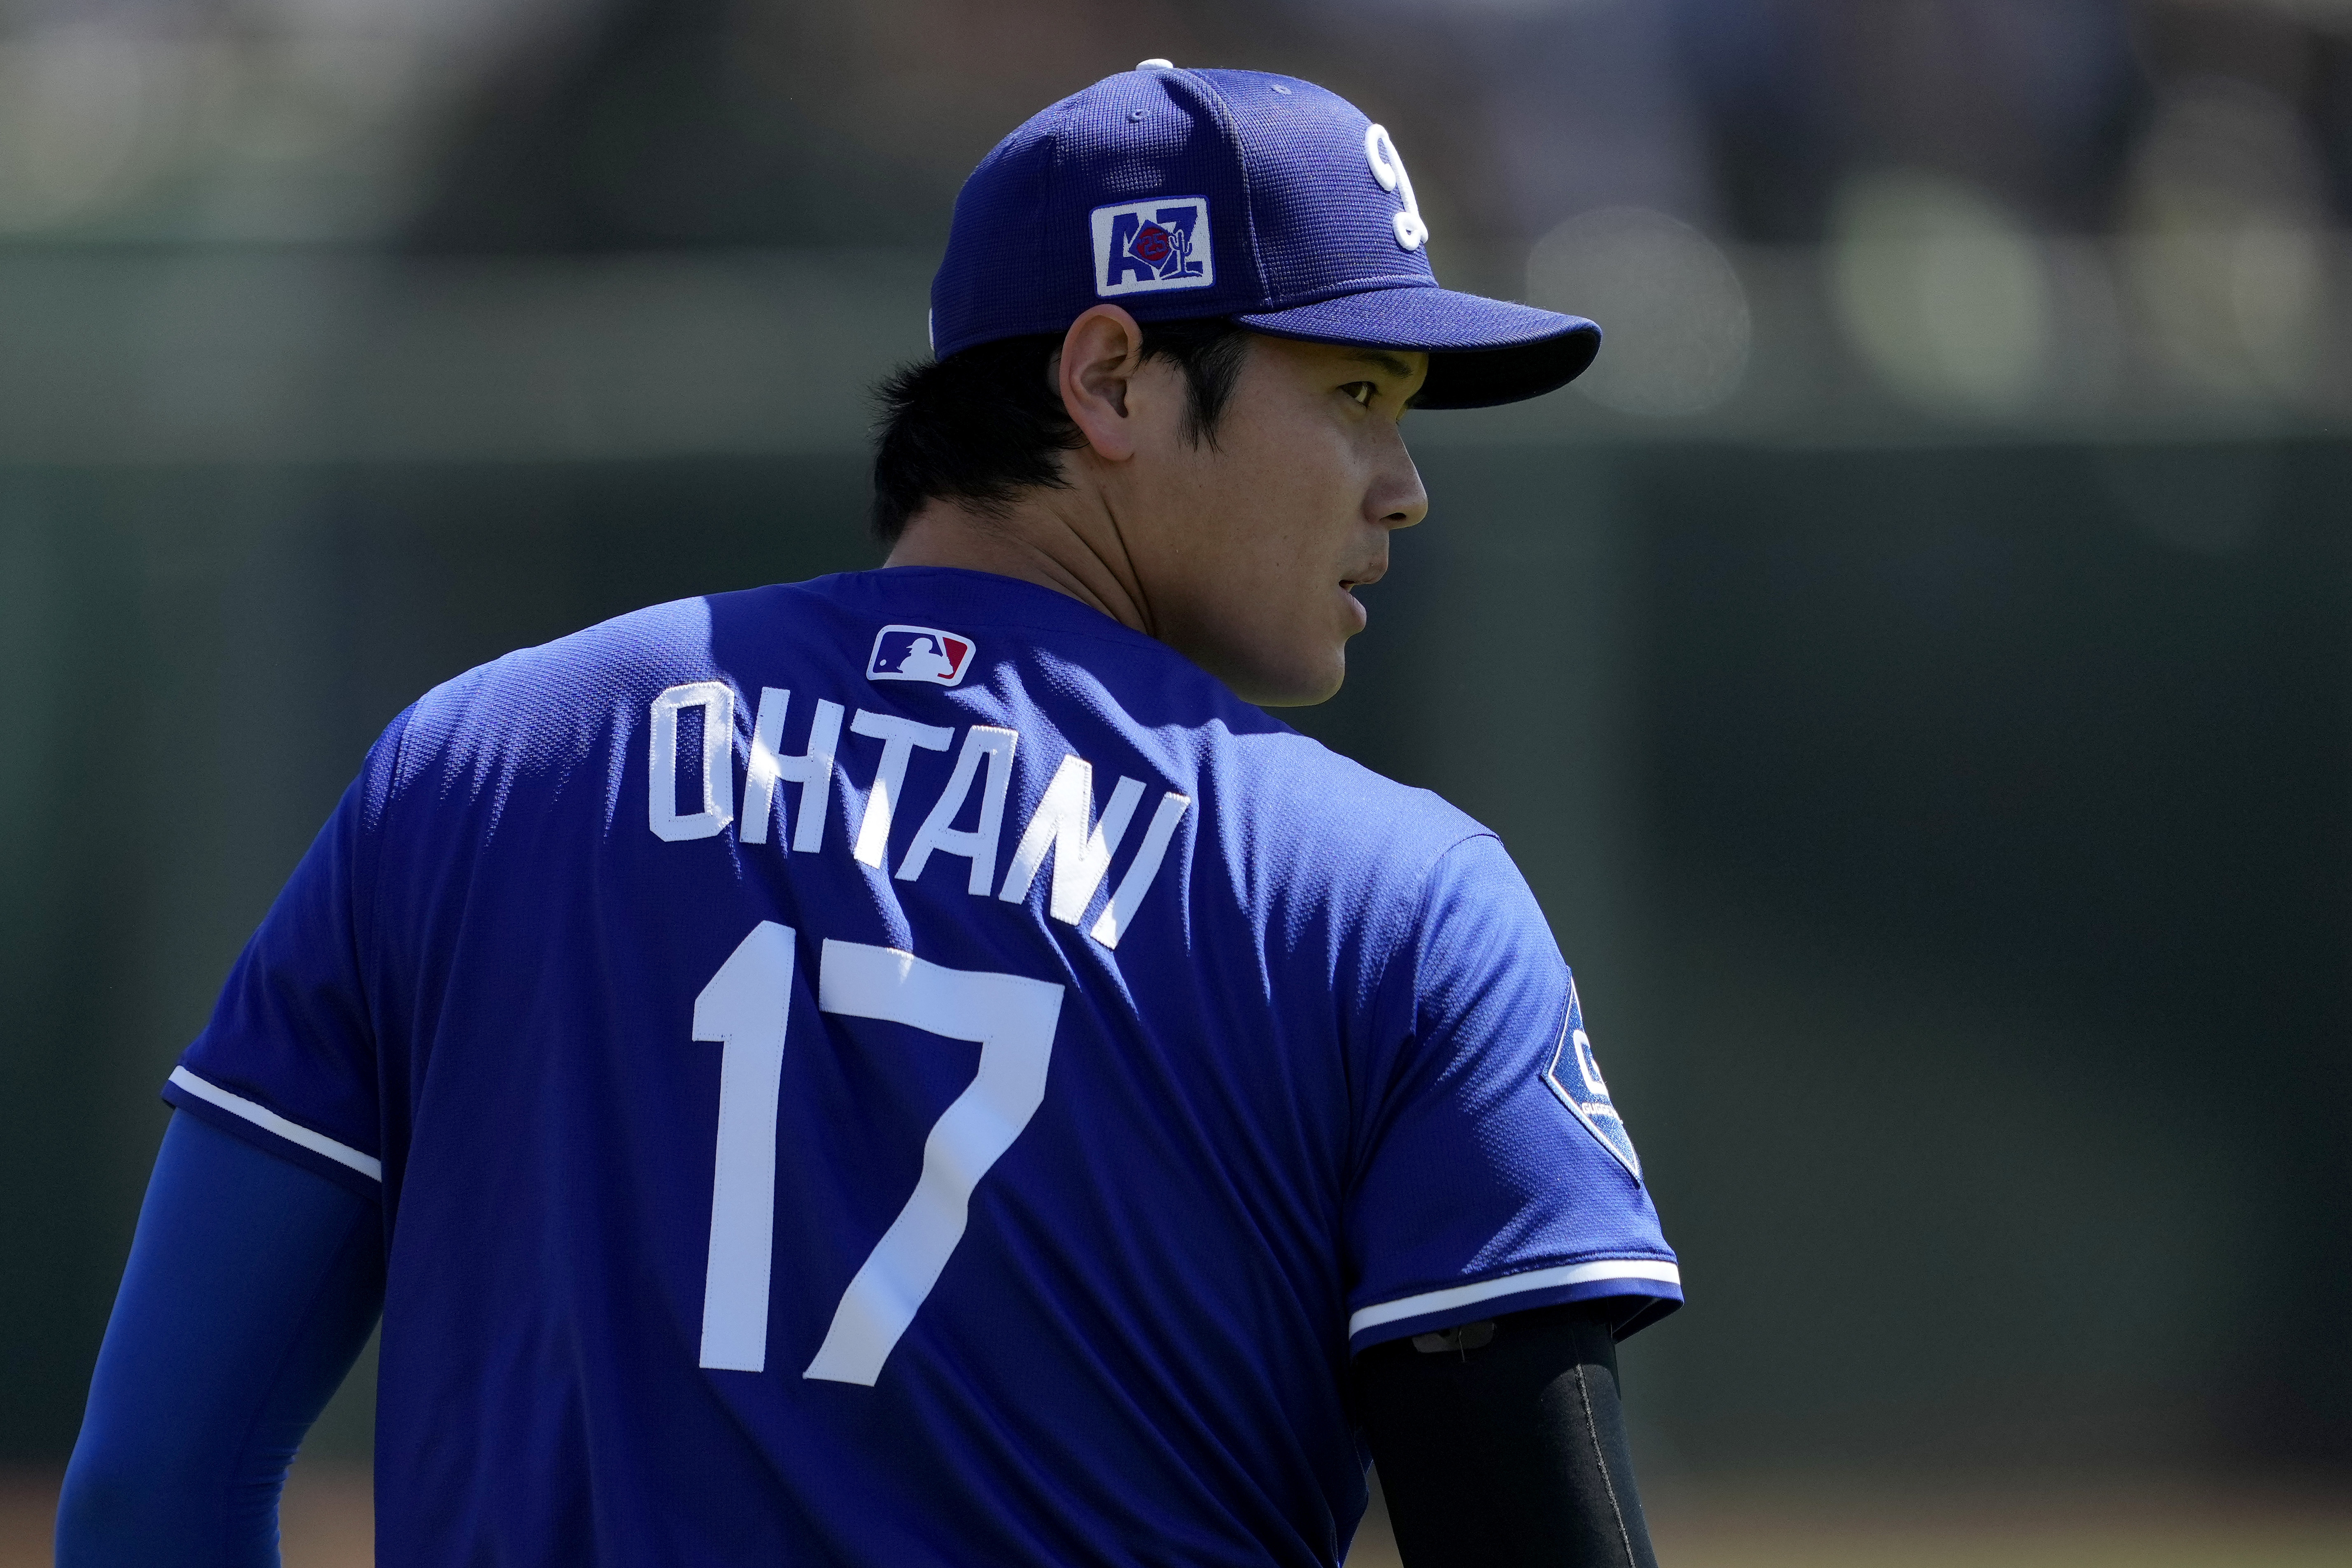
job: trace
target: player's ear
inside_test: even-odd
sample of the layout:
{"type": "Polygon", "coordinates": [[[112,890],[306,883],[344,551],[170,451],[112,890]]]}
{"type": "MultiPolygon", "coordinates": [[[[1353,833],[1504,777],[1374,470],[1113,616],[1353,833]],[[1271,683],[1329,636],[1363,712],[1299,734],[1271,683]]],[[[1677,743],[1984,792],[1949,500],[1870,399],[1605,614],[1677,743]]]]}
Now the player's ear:
{"type": "Polygon", "coordinates": [[[1137,447],[1137,434],[1129,405],[1129,391],[1142,363],[1142,330],[1129,311],[1112,304],[1098,304],[1081,314],[1069,327],[1054,370],[1064,406],[1091,449],[1101,458],[1115,462],[1131,458],[1137,447]]]}

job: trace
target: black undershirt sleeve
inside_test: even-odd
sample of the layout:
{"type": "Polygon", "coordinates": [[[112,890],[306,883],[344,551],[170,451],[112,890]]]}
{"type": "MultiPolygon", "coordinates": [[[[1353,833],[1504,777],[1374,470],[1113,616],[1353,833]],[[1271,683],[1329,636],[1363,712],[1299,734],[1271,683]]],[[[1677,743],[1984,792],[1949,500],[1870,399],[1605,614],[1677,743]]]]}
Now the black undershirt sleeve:
{"type": "Polygon", "coordinates": [[[1598,1301],[1507,1314],[1486,1323],[1375,1345],[1355,1360],[1356,1403],[1379,1470],[1404,1568],[1656,1568],[1634,1484],[1618,1389],[1615,1349],[1610,1323],[1617,1304],[1598,1301]]]}

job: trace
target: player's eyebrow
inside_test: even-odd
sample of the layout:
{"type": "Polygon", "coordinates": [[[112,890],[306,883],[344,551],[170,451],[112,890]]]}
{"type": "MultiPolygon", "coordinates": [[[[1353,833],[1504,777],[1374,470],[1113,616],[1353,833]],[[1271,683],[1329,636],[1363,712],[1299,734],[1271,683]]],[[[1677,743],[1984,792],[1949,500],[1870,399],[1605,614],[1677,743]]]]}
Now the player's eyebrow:
{"type": "Polygon", "coordinates": [[[1348,357],[1355,362],[1370,364],[1401,380],[1411,378],[1413,368],[1406,362],[1376,350],[1358,348],[1349,350],[1348,357]]]}
{"type": "MultiPolygon", "coordinates": [[[[1370,365],[1401,381],[1409,380],[1413,373],[1413,367],[1408,363],[1386,353],[1368,348],[1349,348],[1347,357],[1353,362],[1370,365]]],[[[1424,379],[1423,387],[1406,399],[1401,411],[1409,411],[1416,405],[1426,384],[1424,379]]]]}

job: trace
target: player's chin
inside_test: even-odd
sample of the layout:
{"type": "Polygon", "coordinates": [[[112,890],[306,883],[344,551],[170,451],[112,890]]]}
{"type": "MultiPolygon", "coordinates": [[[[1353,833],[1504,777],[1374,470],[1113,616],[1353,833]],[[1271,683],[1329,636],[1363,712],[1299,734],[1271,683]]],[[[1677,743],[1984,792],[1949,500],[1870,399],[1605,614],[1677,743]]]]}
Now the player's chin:
{"type": "Polygon", "coordinates": [[[1261,707],[1297,707],[1317,705],[1334,697],[1343,685],[1346,672],[1345,639],[1341,637],[1312,648],[1295,650],[1290,657],[1255,670],[1246,689],[1235,686],[1247,700],[1261,707]]]}

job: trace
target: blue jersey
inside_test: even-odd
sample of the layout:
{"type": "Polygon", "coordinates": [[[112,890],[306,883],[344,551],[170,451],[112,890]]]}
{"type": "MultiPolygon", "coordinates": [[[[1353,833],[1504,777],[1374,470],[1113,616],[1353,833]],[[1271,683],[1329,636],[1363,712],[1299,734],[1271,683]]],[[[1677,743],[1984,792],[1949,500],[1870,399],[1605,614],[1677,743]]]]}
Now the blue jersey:
{"type": "Polygon", "coordinates": [[[387,1266],[379,1401],[378,1528],[383,1560],[405,1564],[1029,1563],[1333,1564],[1365,1505],[1362,1460],[1343,1396],[1348,1358],[1369,1343],[1566,1300],[1612,1298],[1627,1328],[1679,1301],[1678,1274],[1585,1033],[1570,976],[1527,887],[1493,836],[1433,795],[1381,779],[1242,702],[1180,654],[1045,587],[965,571],[898,568],[661,605],[494,662],[434,690],[392,724],[236,967],[212,1021],[169,1080],[173,1104],[382,1199],[387,1266]]]}

